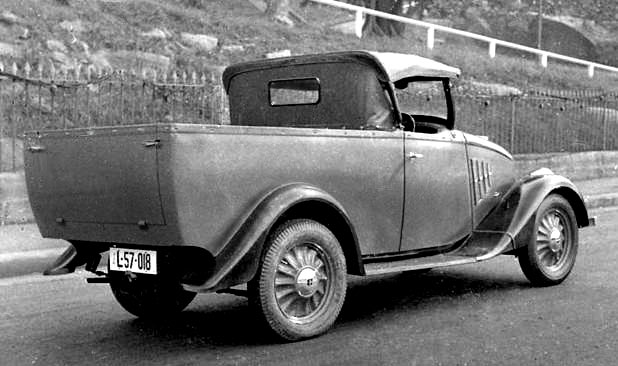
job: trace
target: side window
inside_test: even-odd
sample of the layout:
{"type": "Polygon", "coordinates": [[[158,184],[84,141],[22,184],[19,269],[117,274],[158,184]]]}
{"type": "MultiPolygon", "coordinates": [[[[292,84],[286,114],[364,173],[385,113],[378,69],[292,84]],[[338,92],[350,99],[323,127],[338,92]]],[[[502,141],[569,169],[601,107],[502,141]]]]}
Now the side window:
{"type": "Polygon", "coordinates": [[[305,105],[318,104],[320,100],[320,83],[318,78],[305,78],[301,79],[296,79],[276,80],[270,81],[268,85],[269,91],[269,102],[271,106],[282,106],[305,105]]]}
{"type": "Polygon", "coordinates": [[[436,80],[413,80],[408,82],[404,80],[395,83],[396,90],[396,94],[402,116],[402,122],[405,130],[413,132],[434,134],[446,130],[444,129],[453,124],[449,122],[449,102],[447,92],[441,79],[436,80]]]}

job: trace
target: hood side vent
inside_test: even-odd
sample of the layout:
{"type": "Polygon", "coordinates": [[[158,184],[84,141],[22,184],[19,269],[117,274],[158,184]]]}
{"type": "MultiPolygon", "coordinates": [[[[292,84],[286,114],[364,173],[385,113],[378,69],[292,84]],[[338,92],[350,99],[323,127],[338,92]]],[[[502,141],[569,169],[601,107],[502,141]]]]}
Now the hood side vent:
{"type": "Polygon", "coordinates": [[[489,191],[492,185],[493,172],[489,163],[488,162],[475,159],[470,159],[470,163],[471,175],[473,191],[473,201],[475,205],[479,203],[485,196],[489,191]]]}

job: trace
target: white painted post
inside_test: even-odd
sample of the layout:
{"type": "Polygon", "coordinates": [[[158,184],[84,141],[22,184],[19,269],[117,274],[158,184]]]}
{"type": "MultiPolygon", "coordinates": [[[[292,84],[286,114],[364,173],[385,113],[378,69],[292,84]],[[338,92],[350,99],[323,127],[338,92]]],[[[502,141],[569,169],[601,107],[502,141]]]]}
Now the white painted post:
{"type": "Polygon", "coordinates": [[[357,10],[355,14],[355,34],[358,38],[362,38],[362,33],[364,22],[363,12],[361,10],[357,10]]]}
{"type": "Polygon", "coordinates": [[[594,76],[594,65],[590,64],[588,67],[588,76],[591,78],[595,77],[594,76]]]}
{"type": "Polygon", "coordinates": [[[489,43],[489,57],[491,58],[495,58],[496,54],[496,43],[493,41],[489,43]]]}
{"type": "Polygon", "coordinates": [[[541,56],[541,63],[542,67],[547,68],[548,64],[548,55],[544,53],[541,56]]]}
{"type": "Polygon", "coordinates": [[[429,27],[427,30],[427,47],[430,51],[431,50],[434,48],[435,34],[435,28],[433,27],[429,27]]]}

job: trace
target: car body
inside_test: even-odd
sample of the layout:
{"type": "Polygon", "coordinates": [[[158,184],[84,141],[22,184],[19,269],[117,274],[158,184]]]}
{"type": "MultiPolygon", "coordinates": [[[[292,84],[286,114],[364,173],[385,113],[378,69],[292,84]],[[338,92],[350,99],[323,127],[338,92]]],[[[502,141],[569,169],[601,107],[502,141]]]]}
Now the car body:
{"type": "Polygon", "coordinates": [[[300,339],[322,333],[333,324],[345,296],[345,274],[366,275],[478,262],[503,254],[517,254],[527,276],[536,284],[557,284],[567,277],[575,261],[578,229],[591,223],[581,195],[571,181],[544,168],[518,177],[510,153],[487,139],[455,130],[455,108],[451,96],[451,81],[459,76],[460,70],[416,55],[359,51],[350,51],[247,62],[230,66],[222,74],[230,105],[230,125],[155,124],[27,133],[26,177],[33,210],[43,236],[69,240],[73,246],[47,271],[52,274],[69,272],[82,263],[94,271],[101,253],[111,249],[110,271],[99,281],[109,281],[119,302],[138,317],[183,308],[196,292],[239,292],[233,286],[248,284],[248,294],[272,330],[285,339],[300,339]],[[162,299],[128,300],[131,293],[165,283],[166,294],[188,298],[181,305],[153,306],[162,299]],[[156,270],[141,274],[124,259],[134,256],[155,257],[156,270]]]}

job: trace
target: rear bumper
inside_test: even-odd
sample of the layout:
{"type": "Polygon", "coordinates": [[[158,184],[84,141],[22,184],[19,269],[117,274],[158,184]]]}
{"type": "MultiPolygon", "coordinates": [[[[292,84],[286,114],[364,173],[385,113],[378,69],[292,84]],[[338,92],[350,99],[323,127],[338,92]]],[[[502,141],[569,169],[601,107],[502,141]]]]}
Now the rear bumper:
{"type": "MultiPolygon", "coordinates": [[[[188,246],[147,246],[119,245],[119,247],[128,248],[156,250],[157,254],[157,275],[148,274],[143,276],[159,276],[175,280],[182,283],[192,285],[199,285],[205,282],[212,274],[215,264],[215,260],[211,253],[200,247],[188,246]]],[[[74,272],[76,268],[85,265],[87,270],[94,273],[101,274],[97,269],[101,260],[101,254],[109,250],[110,244],[106,243],[82,242],[72,242],[70,246],[61,254],[51,266],[44,271],[43,275],[60,275],[74,272]]]]}

